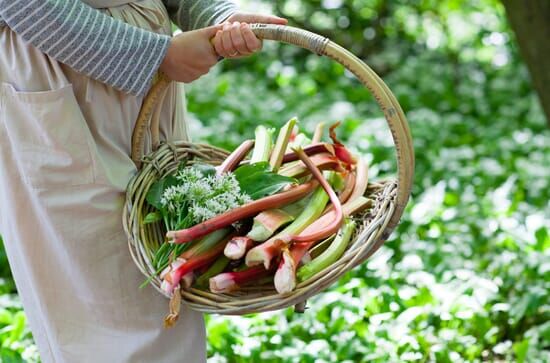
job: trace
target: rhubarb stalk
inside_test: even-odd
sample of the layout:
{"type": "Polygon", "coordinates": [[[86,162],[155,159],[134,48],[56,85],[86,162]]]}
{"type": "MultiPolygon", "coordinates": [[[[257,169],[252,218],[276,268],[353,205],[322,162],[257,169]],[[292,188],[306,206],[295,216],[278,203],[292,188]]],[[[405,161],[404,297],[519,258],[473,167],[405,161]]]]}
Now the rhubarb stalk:
{"type": "Polygon", "coordinates": [[[203,287],[208,286],[209,280],[210,278],[215,276],[223,272],[223,271],[228,265],[232,261],[224,255],[221,255],[208,269],[208,270],[199,276],[196,281],[196,285],[203,287]]]}
{"type": "Polygon", "coordinates": [[[346,174],[344,188],[340,193],[339,196],[341,203],[345,203],[348,200],[352,193],[355,187],[356,181],[356,176],[355,172],[351,171],[346,174]]]}
{"type": "Polygon", "coordinates": [[[335,129],[340,125],[340,121],[335,123],[329,129],[329,134],[331,139],[332,139],[335,151],[335,155],[347,166],[348,170],[351,170],[352,165],[356,164],[357,160],[345,146],[337,139],[335,129]]]}
{"type": "Polygon", "coordinates": [[[250,248],[254,245],[254,241],[250,238],[245,236],[237,236],[229,240],[226,245],[224,251],[225,256],[232,260],[237,260],[243,257],[250,248]]]}
{"type": "MultiPolygon", "coordinates": [[[[322,153],[320,154],[316,154],[311,157],[311,161],[318,169],[325,170],[338,170],[340,166],[339,160],[334,156],[328,153],[322,153]]],[[[284,165],[279,172],[279,174],[289,177],[296,178],[300,178],[312,172],[303,162],[299,161],[295,161],[284,165]]]]}
{"type": "MultiPolygon", "coordinates": [[[[372,205],[372,200],[365,197],[360,197],[355,199],[349,199],[347,203],[343,205],[343,211],[345,216],[350,216],[359,212],[372,205]]],[[[301,235],[309,235],[319,230],[326,228],[335,218],[336,212],[332,210],[321,217],[302,231],[301,235]]]]}
{"type": "Polygon", "coordinates": [[[322,123],[317,124],[312,140],[312,144],[314,144],[320,142],[322,138],[324,130],[325,124],[324,122],[320,122],[322,123]]]}
{"type": "MultiPolygon", "coordinates": [[[[300,261],[305,262],[308,251],[319,240],[310,240],[312,241],[291,244],[290,250],[283,248],[283,255],[275,275],[275,284],[276,290],[280,293],[284,293],[292,291],[296,284],[296,269],[300,261]]],[[[315,231],[324,229],[328,225],[334,220],[336,212],[332,211],[319,219],[313,223],[300,234],[305,236],[309,235],[315,231]]],[[[348,216],[362,210],[368,206],[371,201],[363,197],[356,199],[343,206],[344,215],[348,216]]]]}
{"type": "MultiPolygon", "coordinates": [[[[356,176],[354,171],[349,171],[346,175],[344,182],[344,186],[339,195],[339,199],[342,204],[346,203],[350,198],[352,193],[355,188],[356,180],[356,176]]],[[[334,210],[334,206],[331,204],[327,206],[323,214],[325,214],[333,210],[334,210]]]]}
{"type": "MultiPolygon", "coordinates": [[[[251,266],[262,264],[268,269],[272,259],[278,255],[283,247],[289,243],[288,237],[299,233],[303,230],[319,217],[324,209],[328,201],[329,197],[323,188],[319,187],[313,194],[306,207],[296,219],[282,231],[265,242],[251,249],[246,256],[246,265],[251,266]]],[[[331,179],[335,173],[329,172],[331,179]]]]}
{"type": "Polygon", "coordinates": [[[262,266],[258,266],[235,272],[228,272],[220,274],[210,279],[209,282],[210,291],[214,293],[228,293],[237,289],[241,286],[257,281],[262,278],[269,275],[271,271],[266,269],[262,266]]]}
{"type": "MultiPolygon", "coordinates": [[[[328,143],[315,143],[307,146],[303,148],[304,152],[309,156],[312,156],[318,154],[324,153],[328,153],[335,156],[335,151],[333,146],[328,143]]],[[[285,154],[283,158],[283,164],[294,161],[299,160],[298,155],[293,151],[292,151],[285,154]]]]}
{"type": "Polygon", "coordinates": [[[364,196],[368,185],[368,167],[366,163],[363,159],[359,159],[357,163],[356,172],[356,181],[355,186],[352,193],[348,199],[351,200],[364,196]]]}
{"type": "MultiPolygon", "coordinates": [[[[292,291],[296,284],[296,269],[300,261],[304,261],[304,258],[308,251],[319,240],[312,240],[307,242],[295,243],[292,245],[289,251],[283,251],[283,257],[280,262],[278,269],[275,275],[275,284],[276,290],[280,293],[284,293],[292,291]]],[[[315,231],[324,229],[334,219],[336,212],[332,211],[327,215],[325,215],[311,225],[300,234],[304,236],[309,235],[315,231]]],[[[343,206],[344,215],[348,216],[361,210],[370,204],[370,200],[362,197],[350,202],[343,206]]],[[[335,251],[331,250],[330,254],[325,256],[310,268],[315,273],[326,266],[326,260],[330,264],[340,257],[337,253],[341,247],[335,251]]],[[[355,222],[348,220],[340,230],[346,232],[345,228],[346,224],[353,224],[353,226],[348,226],[352,232],[355,227],[355,222]]],[[[350,237],[345,241],[346,247],[350,237]]],[[[344,242],[340,241],[333,249],[337,246],[344,242]]]]}
{"type": "Polygon", "coordinates": [[[348,218],[334,240],[324,252],[310,262],[299,268],[297,274],[299,281],[305,281],[332,264],[340,258],[344,253],[349,243],[352,234],[356,227],[356,223],[348,218]]]}
{"type": "Polygon", "coordinates": [[[285,151],[288,145],[290,138],[292,132],[297,122],[297,118],[295,117],[287,122],[281,129],[280,131],[270,159],[270,164],[272,168],[272,171],[277,172],[282,163],[285,151]]]}
{"type": "Polygon", "coordinates": [[[296,270],[299,263],[302,258],[306,253],[308,248],[308,244],[302,243],[293,245],[291,250],[286,248],[283,250],[282,257],[274,277],[274,284],[278,293],[283,294],[293,291],[296,286],[296,270]]]}
{"type": "Polygon", "coordinates": [[[298,148],[295,151],[304,164],[309,168],[312,174],[320,184],[328,195],[335,209],[335,218],[328,227],[310,234],[294,236],[291,239],[296,242],[306,242],[325,238],[336,232],[342,224],[344,216],[342,205],[337,195],[328,182],[323,176],[320,170],[314,165],[309,157],[304,153],[302,149],[298,148]]]}
{"type": "Polygon", "coordinates": [[[278,229],[282,226],[287,224],[293,221],[295,217],[282,209],[270,209],[260,213],[254,218],[252,227],[246,236],[255,241],[266,241],[278,229]]]}
{"type": "Polygon", "coordinates": [[[253,152],[250,161],[251,164],[259,162],[269,161],[272,145],[272,137],[274,133],[275,129],[271,128],[267,128],[261,125],[256,128],[255,133],[255,144],[253,152]]]}
{"type": "Polygon", "coordinates": [[[189,228],[177,231],[169,231],[166,236],[173,243],[186,243],[201,237],[211,232],[228,226],[242,219],[250,217],[264,210],[271,208],[276,208],[293,202],[307,195],[317,184],[316,182],[308,182],[308,183],[297,186],[287,191],[259,199],[229,211],[189,228]]]}
{"type": "Polygon", "coordinates": [[[309,201],[310,197],[309,196],[301,199],[295,202],[278,209],[270,209],[262,212],[255,217],[252,228],[246,237],[249,237],[255,241],[265,241],[274,234],[277,230],[291,222],[305,209],[309,201]]]}
{"type": "Polygon", "coordinates": [[[230,232],[230,228],[225,228],[213,232],[207,235],[201,239],[197,241],[192,243],[191,247],[181,254],[180,257],[187,259],[191,258],[192,256],[200,254],[206,252],[214,246],[230,232]]]}
{"type": "Polygon", "coordinates": [[[227,240],[221,240],[219,243],[209,250],[201,254],[192,257],[179,266],[174,266],[171,271],[164,275],[164,280],[161,287],[164,291],[171,294],[175,287],[179,286],[182,277],[198,268],[209,264],[215,260],[223,251],[227,240]]]}
{"type": "Polygon", "coordinates": [[[222,164],[216,167],[217,173],[219,175],[229,172],[235,169],[240,162],[245,158],[254,145],[254,140],[246,140],[229,155],[222,164]]]}

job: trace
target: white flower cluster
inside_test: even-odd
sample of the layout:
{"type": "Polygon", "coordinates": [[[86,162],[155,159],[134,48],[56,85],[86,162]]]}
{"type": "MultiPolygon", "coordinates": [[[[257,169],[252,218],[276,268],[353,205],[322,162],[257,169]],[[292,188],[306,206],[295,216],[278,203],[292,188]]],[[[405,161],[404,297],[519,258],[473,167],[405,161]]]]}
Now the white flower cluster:
{"type": "MultiPolygon", "coordinates": [[[[164,192],[161,199],[161,203],[174,217],[180,221],[192,221],[195,225],[251,201],[251,197],[244,193],[242,193],[238,182],[233,174],[228,173],[221,176],[213,175],[206,176],[199,170],[193,167],[186,167],[176,173],[176,179],[182,183],[178,185],[169,187],[164,192]]],[[[182,228],[186,228],[190,226],[179,226],[182,228]]]]}
{"type": "Polygon", "coordinates": [[[175,186],[171,186],[166,189],[163,194],[160,201],[161,205],[167,208],[170,213],[176,213],[178,208],[187,201],[185,197],[186,193],[186,185],[177,185],[175,186]]]}

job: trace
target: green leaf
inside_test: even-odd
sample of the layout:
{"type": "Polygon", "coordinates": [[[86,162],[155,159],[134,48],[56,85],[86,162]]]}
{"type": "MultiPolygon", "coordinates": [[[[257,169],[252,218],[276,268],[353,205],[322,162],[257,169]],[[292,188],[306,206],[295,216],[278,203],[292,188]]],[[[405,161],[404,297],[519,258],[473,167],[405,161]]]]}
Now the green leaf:
{"type": "Polygon", "coordinates": [[[18,311],[14,316],[14,318],[12,324],[12,328],[10,336],[10,340],[13,342],[21,340],[23,336],[26,323],[26,316],[24,312],[22,311],[18,311]]]}
{"type": "Polygon", "coordinates": [[[234,174],[243,192],[247,194],[254,200],[262,198],[266,196],[272,195],[278,192],[291,183],[297,183],[296,179],[280,175],[271,171],[270,163],[266,162],[258,162],[260,163],[249,164],[241,166],[235,170],[234,174]]]}
{"type": "Polygon", "coordinates": [[[525,362],[529,346],[529,339],[522,340],[524,341],[514,343],[513,345],[513,349],[515,353],[517,360],[518,363],[522,363],[525,362]]]}
{"type": "Polygon", "coordinates": [[[23,362],[23,359],[19,353],[15,351],[8,348],[3,348],[0,350],[0,354],[1,362],[6,363],[19,363],[23,362]]]}
{"type": "Polygon", "coordinates": [[[143,224],[147,224],[156,222],[162,220],[162,214],[158,211],[154,211],[156,212],[151,212],[148,214],[146,216],[143,221],[143,224]]]}
{"type": "Polygon", "coordinates": [[[178,180],[172,175],[169,175],[161,179],[153,184],[147,193],[146,197],[146,201],[151,205],[160,210],[162,207],[160,201],[165,190],[169,187],[178,184],[178,180]]]}

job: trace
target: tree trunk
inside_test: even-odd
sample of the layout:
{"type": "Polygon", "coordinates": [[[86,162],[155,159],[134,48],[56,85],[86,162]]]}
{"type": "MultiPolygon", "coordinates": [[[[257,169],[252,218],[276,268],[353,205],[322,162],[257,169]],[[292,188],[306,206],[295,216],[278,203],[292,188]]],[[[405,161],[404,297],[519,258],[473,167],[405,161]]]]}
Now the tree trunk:
{"type": "Polygon", "coordinates": [[[509,21],[516,35],[520,50],[530,72],[533,84],[539,96],[549,127],[550,125],[550,0],[502,0],[505,7],[509,21]]]}

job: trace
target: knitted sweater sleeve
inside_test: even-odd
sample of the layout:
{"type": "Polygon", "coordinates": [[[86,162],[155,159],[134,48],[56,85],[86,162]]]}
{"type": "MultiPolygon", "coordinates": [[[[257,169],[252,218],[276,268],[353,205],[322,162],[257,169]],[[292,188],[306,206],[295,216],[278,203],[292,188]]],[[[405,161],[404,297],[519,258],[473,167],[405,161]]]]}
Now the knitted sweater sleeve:
{"type": "Polygon", "coordinates": [[[113,18],[77,0],[0,0],[0,22],[4,22],[23,39],[54,59],[67,65],[79,72],[127,93],[143,96],[147,91],[153,78],[165,55],[170,43],[170,37],[135,27],[113,18]]]}
{"type": "Polygon", "coordinates": [[[229,0],[162,0],[168,10],[172,20],[183,31],[187,31],[202,28],[221,23],[236,11],[237,7],[233,1],[229,0]]]}

